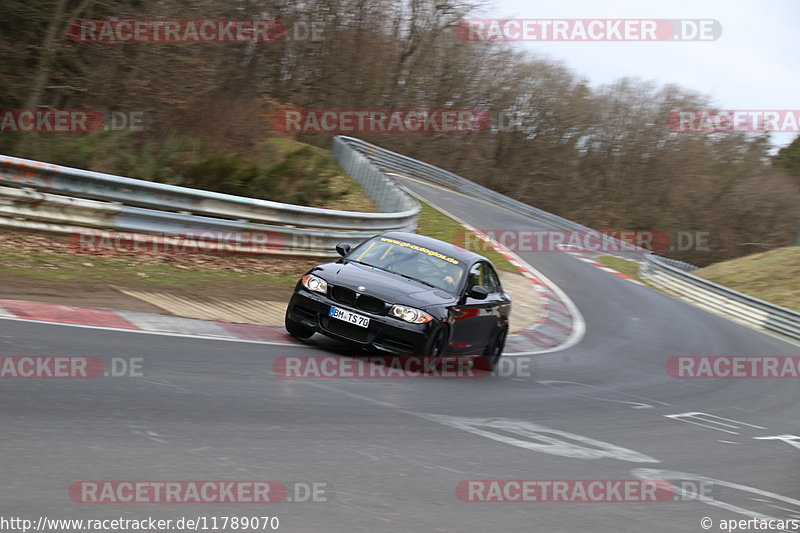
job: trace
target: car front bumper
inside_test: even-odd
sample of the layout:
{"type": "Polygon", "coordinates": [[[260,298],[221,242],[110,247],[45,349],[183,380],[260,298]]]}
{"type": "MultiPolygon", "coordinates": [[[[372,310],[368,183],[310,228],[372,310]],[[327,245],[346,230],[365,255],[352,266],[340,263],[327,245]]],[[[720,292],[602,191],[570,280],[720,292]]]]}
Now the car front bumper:
{"type": "Polygon", "coordinates": [[[325,295],[300,288],[293,294],[287,309],[287,316],[292,320],[330,337],[356,344],[367,349],[375,349],[385,352],[404,355],[425,355],[430,333],[437,324],[436,320],[423,324],[411,324],[391,317],[370,313],[332,300],[325,295]],[[369,327],[364,328],[329,316],[329,310],[333,306],[370,318],[369,327]]]}

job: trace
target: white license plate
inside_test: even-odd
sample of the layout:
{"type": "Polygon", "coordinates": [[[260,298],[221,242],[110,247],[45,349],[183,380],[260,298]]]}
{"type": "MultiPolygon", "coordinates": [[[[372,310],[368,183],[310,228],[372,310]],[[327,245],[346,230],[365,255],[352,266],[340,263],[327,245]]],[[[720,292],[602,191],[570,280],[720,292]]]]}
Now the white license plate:
{"type": "Polygon", "coordinates": [[[366,328],[369,326],[370,318],[350,312],[346,310],[334,307],[330,307],[329,316],[361,327],[366,328]]]}

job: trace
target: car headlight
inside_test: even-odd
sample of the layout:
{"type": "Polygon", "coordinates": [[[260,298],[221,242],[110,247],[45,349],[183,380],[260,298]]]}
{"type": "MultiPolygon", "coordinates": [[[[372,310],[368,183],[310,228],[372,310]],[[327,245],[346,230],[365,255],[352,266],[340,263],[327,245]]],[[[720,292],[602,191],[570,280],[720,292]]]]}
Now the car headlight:
{"type": "Polygon", "coordinates": [[[431,321],[434,317],[423,311],[410,307],[399,305],[393,305],[390,310],[389,314],[406,322],[419,324],[431,321]]]}
{"type": "Polygon", "coordinates": [[[326,294],[328,289],[327,282],[321,278],[311,274],[306,274],[308,275],[303,276],[302,281],[303,286],[308,290],[321,293],[326,294]]]}

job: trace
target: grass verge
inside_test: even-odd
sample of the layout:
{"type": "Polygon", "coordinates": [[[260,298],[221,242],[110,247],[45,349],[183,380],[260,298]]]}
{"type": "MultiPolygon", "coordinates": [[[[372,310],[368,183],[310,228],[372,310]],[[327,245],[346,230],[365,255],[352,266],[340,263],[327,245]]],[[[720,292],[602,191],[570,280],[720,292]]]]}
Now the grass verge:
{"type": "MultiPolygon", "coordinates": [[[[692,272],[692,274],[740,292],[800,312],[800,245],[765,252],[715,264],[692,272]]],[[[638,276],[639,265],[632,261],[610,256],[597,257],[597,261],[639,281],[655,289],[660,290],[638,276]]]]}
{"type": "Polygon", "coordinates": [[[800,312],[800,246],[793,246],[769,251],[714,264],[693,272],[693,274],[752,296],[800,312]]]}
{"type": "Polygon", "coordinates": [[[23,300],[27,293],[72,296],[76,304],[80,304],[82,296],[98,292],[115,293],[114,287],[182,293],[200,293],[210,296],[241,297],[264,297],[272,294],[277,300],[287,295],[301,273],[318,262],[314,259],[269,258],[238,255],[172,254],[167,253],[119,254],[77,254],[63,237],[19,232],[0,232],[0,297],[16,297],[23,300]]]}
{"type": "Polygon", "coordinates": [[[638,276],[639,267],[640,267],[639,263],[625,259],[613,256],[601,256],[596,258],[598,262],[636,280],[646,284],[646,281],[638,276]]]}

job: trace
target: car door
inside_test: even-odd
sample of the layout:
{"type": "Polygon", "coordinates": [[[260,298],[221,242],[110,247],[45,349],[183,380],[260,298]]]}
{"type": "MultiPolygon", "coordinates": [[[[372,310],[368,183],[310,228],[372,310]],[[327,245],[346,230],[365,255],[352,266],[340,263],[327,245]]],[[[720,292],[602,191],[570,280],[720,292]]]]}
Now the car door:
{"type": "Polygon", "coordinates": [[[497,328],[499,299],[499,288],[497,277],[490,264],[484,261],[478,261],[468,271],[466,285],[463,290],[458,304],[451,309],[451,320],[453,331],[450,348],[452,352],[478,353],[490,342],[497,328]],[[470,289],[475,285],[484,287],[489,293],[486,299],[476,299],[469,295],[470,289]]]}
{"type": "Polygon", "coordinates": [[[492,301],[494,304],[492,311],[495,318],[495,332],[502,327],[507,325],[510,318],[511,302],[511,297],[503,290],[498,274],[492,265],[488,263],[489,276],[491,280],[492,291],[487,299],[492,301]]]}

